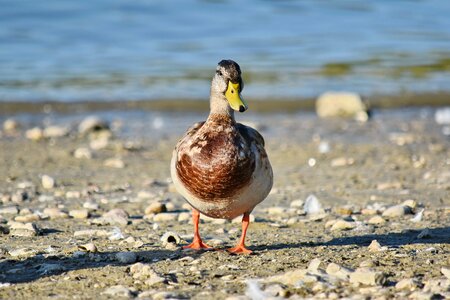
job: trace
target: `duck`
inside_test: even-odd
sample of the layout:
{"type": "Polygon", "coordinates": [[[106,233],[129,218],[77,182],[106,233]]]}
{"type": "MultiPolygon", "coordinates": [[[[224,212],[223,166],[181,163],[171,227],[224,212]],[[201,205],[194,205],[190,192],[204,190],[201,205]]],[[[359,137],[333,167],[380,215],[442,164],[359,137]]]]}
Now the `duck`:
{"type": "Polygon", "coordinates": [[[193,241],[182,248],[187,249],[214,249],[202,241],[199,231],[200,214],[213,218],[232,219],[242,215],[242,231],[240,239],[235,247],[228,249],[229,253],[240,254],[249,254],[253,252],[245,246],[245,240],[250,221],[250,215],[254,208],[267,197],[272,188],[273,182],[273,171],[266,151],[264,138],[256,129],[236,122],[234,112],[244,113],[249,107],[241,95],[244,85],[240,66],[234,61],[229,59],[220,61],[217,66],[211,82],[210,97],[210,111],[206,121],[196,123],[190,127],[176,145],[172,154],[170,169],[172,181],[178,193],[182,195],[192,208],[192,219],[194,227],[194,234],[193,241]]]}

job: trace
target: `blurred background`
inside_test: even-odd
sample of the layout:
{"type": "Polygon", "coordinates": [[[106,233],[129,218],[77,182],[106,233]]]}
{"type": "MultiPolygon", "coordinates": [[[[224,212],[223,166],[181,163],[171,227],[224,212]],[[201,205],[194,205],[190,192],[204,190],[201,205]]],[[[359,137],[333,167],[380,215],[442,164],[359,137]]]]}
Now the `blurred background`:
{"type": "Polygon", "coordinates": [[[450,89],[450,2],[441,0],[311,1],[239,1],[235,0],[211,1],[180,0],[176,1],[109,0],[71,1],[63,0],[0,0],[0,102],[55,102],[104,101],[208,99],[210,81],[217,63],[222,59],[234,59],[241,65],[246,83],[244,96],[253,100],[276,100],[289,99],[299,101],[316,96],[328,90],[347,90],[367,96],[380,95],[447,93],[450,89]]]}

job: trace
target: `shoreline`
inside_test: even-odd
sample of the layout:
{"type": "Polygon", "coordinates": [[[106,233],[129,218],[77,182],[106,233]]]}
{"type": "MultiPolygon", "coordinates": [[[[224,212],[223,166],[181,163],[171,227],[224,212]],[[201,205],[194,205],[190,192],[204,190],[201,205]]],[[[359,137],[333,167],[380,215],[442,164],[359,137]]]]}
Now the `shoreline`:
{"type": "MultiPolygon", "coordinates": [[[[27,113],[33,114],[50,112],[63,114],[82,113],[117,110],[126,111],[137,110],[170,112],[204,112],[208,111],[209,107],[206,99],[182,99],[138,100],[98,101],[94,100],[90,101],[73,101],[69,102],[47,101],[32,102],[26,101],[0,101],[0,115],[27,113]]],[[[371,109],[391,109],[407,107],[438,107],[450,105],[450,92],[440,92],[412,93],[406,92],[393,95],[380,95],[362,96],[363,100],[368,103],[371,109]]],[[[315,98],[290,98],[286,97],[273,101],[264,98],[256,99],[249,98],[248,101],[251,105],[253,111],[259,113],[293,113],[301,111],[310,111],[314,110],[315,104],[315,98]]]]}

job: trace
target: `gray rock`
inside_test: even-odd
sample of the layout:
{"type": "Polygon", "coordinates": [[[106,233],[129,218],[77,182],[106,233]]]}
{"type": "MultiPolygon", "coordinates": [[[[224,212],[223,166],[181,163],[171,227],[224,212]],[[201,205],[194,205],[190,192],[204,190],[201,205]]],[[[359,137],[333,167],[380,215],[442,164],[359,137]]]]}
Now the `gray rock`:
{"type": "Polygon", "coordinates": [[[74,237],[81,237],[85,236],[92,237],[107,237],[109,234],[109,232],[105,230],[95,229],[89,229],[85,230],[79,230],[74,232],[74,237]]]}

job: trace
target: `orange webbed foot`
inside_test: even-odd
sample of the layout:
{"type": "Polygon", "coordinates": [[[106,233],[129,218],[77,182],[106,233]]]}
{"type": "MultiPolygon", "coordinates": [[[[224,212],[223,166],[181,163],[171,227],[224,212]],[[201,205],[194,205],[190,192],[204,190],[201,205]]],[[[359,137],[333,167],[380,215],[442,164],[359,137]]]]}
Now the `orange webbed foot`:
{"type": "Polygon", "coordinates": [[[192,243],[188,245],[182,247],[183,249],[187,249],[202,250],[202,249],[207,250],[213,250],[214,248],[209,246],[206,244],[200,239],[194,239],[192,243]]]}
{"type": "Polygon", "coordinates": [[[251,254],[254,252],[245,247],[245,245],[236,245],[238,246],[228,249],[227,251],[234,254],[251,254]]]}

